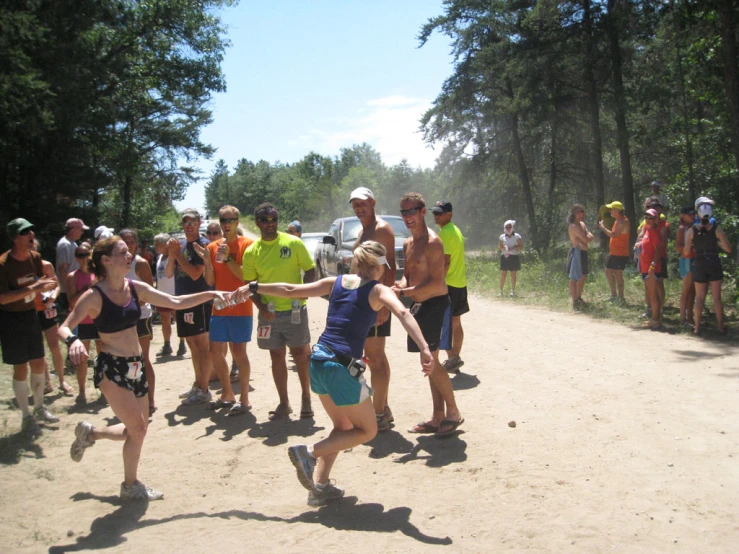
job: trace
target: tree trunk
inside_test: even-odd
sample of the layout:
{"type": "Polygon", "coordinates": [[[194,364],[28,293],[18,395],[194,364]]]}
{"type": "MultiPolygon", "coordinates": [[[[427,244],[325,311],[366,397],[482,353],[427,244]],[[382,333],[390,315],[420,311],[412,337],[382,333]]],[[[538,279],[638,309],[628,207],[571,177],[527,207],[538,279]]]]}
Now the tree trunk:
{"type": "Polygon", "coordinates": [[[737,67],[737,57],[738,53],[737,40],[737,31],[735,17],[735,0],[718,0],[719,21],[724,69],[724,87],[730,114],[730,123],[732,150],[737,171],[739,171],[739,77],[737,67]]]}
{"type": "Polygon", "coordinates": [[[685,143],[685,158],[688,172],[688,184],[689,200],[692,205],[696,198],[694,159],[690,118],[682,59],[682,52],[679,44],[676,49],[677,59],[678,76],[681,93],[682,103],[682,108],[683,132],[685,143]]]}
{"type": "Polygon", "coordinates": [[[640,202],[635,195],[631,165],[629,139],[626,117],[627,110],[625,92],[623,82],[621,51],[620,47],[618,10],[619,0],[608,0],[608,12],[607,25],[612,66],[615,106],[615,119],[617,127],[617,143],[619,150],[622,175],[623,194],[626,214],[630,221],[631,243],[635,243],[637,226],[635,206],[640,202]]]}
{"type": "Polygon", "coordinates": [[[595,191],[596,209],[605,204],[605,194],[602,147],[599,118],[599,100],[598,89],[594,69],[596,61],[594,44],[596,40],[593,31],[593,24],[590,0],[583,0],[583,22],[585,34],[585,64],[584,77],[586,82],[587,98],[591,131],[592,146],[591,151],[593,166],[593,176],[595,191]]]}

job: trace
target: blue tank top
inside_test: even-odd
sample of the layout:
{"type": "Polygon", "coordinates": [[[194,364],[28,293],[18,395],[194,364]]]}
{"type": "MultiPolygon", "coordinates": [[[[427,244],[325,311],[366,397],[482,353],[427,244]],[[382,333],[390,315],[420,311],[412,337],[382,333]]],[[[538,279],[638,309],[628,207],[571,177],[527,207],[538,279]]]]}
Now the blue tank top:
{"type": "Polygon", "coordinates": [[[94,320],[95,325],[98,331],[105,333],[113,333],[137,326],[141,314],[141,310],[138,296],[135,288],[130,279],[127,279],[131,294],[131,298],[125,306],[120,306],[109,299],[98,285],[93,286],[101,294],[102,300],[102,305],[100,313],[94,320]]]}
{"type": "Polygon", "coordinates": [[[380,281],[373,280],[368,282],[356,289],[347,289],[342,284],[342,275],[336,279],[330,298],[326,327],[318,342],[329,347],[332,351],[348,357],[358,358],[362,356],[366,337],[370,328],[375,324],[377,315],[370,305],[368,299],[370,292],[380,281]]]}

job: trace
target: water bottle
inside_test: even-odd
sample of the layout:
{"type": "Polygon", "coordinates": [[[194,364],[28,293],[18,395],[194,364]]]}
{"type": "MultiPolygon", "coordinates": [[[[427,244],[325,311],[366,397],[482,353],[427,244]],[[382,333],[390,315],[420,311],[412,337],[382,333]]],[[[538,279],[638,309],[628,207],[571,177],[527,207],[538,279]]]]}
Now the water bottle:
{"type": "Polygon", "coordinates": [[[291,324],[301,324],[301,301],[298,299],[293,299],[292,301],[291,324]]]}
{"type": "Polygon", "coordinates": [[[271,314],[275,314],[276,310],[276,308],[274,302],[269,302],[267,305],[267,311],[271,314]]]}
{"type": "Polygon", "coordinates": [[[213,305],[216,310],[222,310],[228,307],[235,305],[235,301],[234,303],[230,294],[226,299],[222,300],[218,297],[213,300],[213,305]]]}

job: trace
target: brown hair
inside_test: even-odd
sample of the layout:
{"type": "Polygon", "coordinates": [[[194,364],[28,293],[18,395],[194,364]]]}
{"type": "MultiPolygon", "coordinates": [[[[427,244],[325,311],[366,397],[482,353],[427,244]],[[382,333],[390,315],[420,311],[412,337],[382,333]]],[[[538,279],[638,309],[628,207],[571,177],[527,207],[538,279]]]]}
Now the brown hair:
{"type": "Polygon", "coordinates": [[[236,218],[240,218],[240,213],[239,209],[234,206],[230,205],[225,205],[220,208],[218,213],[220,218],[222,212],[228,211],[234,213],[236,216],[236,218]]]}
{"type": "Polygon", "coordinates": [[[117,235],[98,241],[93,248],[91,263],[91,270],[100,280],[106,277],[106,271],[102,261],[102,257],[105,256],[111,257],[116,246],[122,239],[117,235]]]}
{"type": "Polygon", "coordinates": [[[408,201],[416,201],[421,205],[418,207],[425,207],[425,201],[423,197],[420,193],[412,192],[407,192],[401,199],[401,203],[408,201]]]}
{"type": "MultiPolygon", "coordinates": [[[[75,248],[75,258],[78,253],[84,252],[88,254],[92,251],[92,246],[87,242],[83,242],[75,248]]],[[[90,262],[90,256],[88,255],[82,262],[78,262],[82,268],[86,271],[90,271],[91,267],[90,262]]]]}
{"type": "Polygon", "coordinates": [[[570,210],[569,214],[567,218],[567,223],[570,224],[574,224],[575,222],[575,215],[580,211],[584,211],[584,207],[581,204],[577,203],[573,204],[570,210]]]}

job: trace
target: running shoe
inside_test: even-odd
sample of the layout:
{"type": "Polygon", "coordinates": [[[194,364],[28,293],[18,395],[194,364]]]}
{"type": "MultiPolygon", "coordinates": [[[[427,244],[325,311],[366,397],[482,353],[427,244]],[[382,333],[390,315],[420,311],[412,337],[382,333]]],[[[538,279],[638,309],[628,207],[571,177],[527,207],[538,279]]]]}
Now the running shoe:
{"type": "Polygon", "coordinates": [[[292,446],[288,448],[288,454],[291,461],[296,469],[299,481],[303,487],[310,491],[315,491],[315,485],[313,479],[314,468],[317,460],[309,454],[307,445],[302,444],[300,445],[292,446]]]}
{"type": "Polygon", "coordinates": [[[316,507],[325,505],[329,501],[341,498],[343,497],[345,493],[344,489],[336,486],[330,481],[322,486],[317,484],[314,489],[309,492],[307,503],[309,506],[316,507]]]}
{"type": "Polygon", "coordinates": [[[180,399],[184,399],[188,398],[200,389],[194,384],[188,389],[187,389],[181,393],[180,393],[179,397],[180,399]]]}
{"type": "Polygon", "coordinates": [[[85,449],[94,445],[95,441],[91,439],[91,435],[94,430],[93,425],[85,421],[80,421],[75,428],[75,434],[76,438],[70,449],[70,455],[73,461],[80,462],[84,454],[85,449]]]}
{"type": "Polygon", "coordinates": [[[179,345],[178,349],[176,353],[177,356],[183,356],[187,353],[187,349],[184,341],[181,341],[179,345]]]}
{"type": "Polygon", "coordinates": [[[150,487],[146,486],[138,480],[133,485],[127,486],[124,481],[121,485],[120,495],[121,500],[142,501],[150,501],[163,499],[165,493],[154,490],[150,487]]]}
{"type": "Polygon", "coordinates": [[[41,405],[34,409],[34,417],[36,421],[40,421],[44,423],[55,423],[59,422],[59,418],[49,411],[45,405],[41,405]]]}
{"type": "Polygon", "coordinates": [[[441,364],[445,370],[450,373],[459,373],[459,369],[464,365],[464,361],[458,356],[446,360],[441,364]]]}
{"type": "Polygon", "coordinates": [[[182,400],[181,405],[195,405],[209,402],[213,398],[210,390],[205,391],[205,392],[198,388],[193,394],[186,398],[182,400]]]}
{"type": "Polygon", "coordinates": [[[166,344],[162,346],[162,348],[156,353],[156,357],[160,357],[172,355],[173,353],[172,347],[168,344],[166,344]]]}

